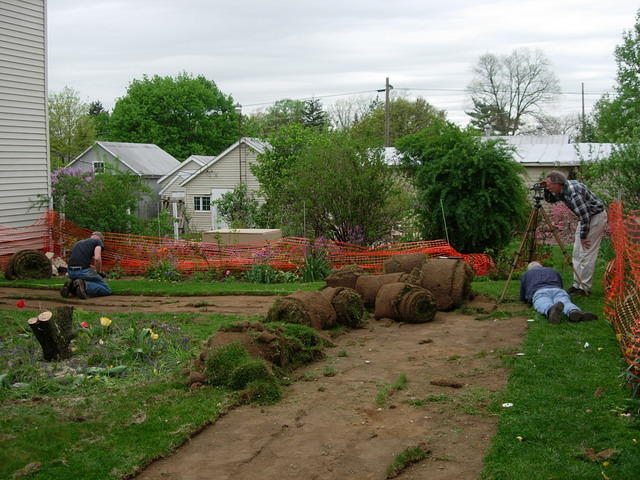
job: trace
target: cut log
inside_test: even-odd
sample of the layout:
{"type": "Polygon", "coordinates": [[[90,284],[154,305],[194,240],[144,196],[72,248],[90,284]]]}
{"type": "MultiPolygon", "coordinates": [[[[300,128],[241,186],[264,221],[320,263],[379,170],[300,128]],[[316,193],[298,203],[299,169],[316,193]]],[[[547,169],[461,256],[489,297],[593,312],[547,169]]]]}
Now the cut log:
{"type": "Polygon", "coordinates": [[[41,313],[36,317],[30,318],[27,322],[41,346],[43,351],[43,356],[45,361],[59,360],[71,357],[70,342],[76,335],[72,327],[73,315],[74,307],[65,307],[57,308],[54,312],[46,311],[41,313]]]}

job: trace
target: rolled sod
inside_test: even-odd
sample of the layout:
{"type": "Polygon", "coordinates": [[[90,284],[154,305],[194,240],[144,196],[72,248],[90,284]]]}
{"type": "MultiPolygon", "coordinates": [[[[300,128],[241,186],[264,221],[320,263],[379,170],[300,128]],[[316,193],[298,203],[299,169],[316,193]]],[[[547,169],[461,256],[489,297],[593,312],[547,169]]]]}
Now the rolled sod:
{"type": "Polygon", "coordinates": [[[385,284],[381,287],[376,298],[374,314],[376,318],[390,318],[394,320],[410,323],[425,323],[433,320],[436,312],[436,307],[434,299],[430,292],[421,287],[402,282],[385,284]]]}
{"type": "Polygon", "coordinates": [[[338,287],[336,288],[328,287],[320,291],[330,302],[336,313],[336,321],[339,325],[343,325],[352,328],[357,328],[361,325],[365,312],[364,304],[361,296],[353,289],[345,287],[338,287]]]}
{"type": "Polygon", "coordinates": [[[333,327],[336,322],[336,313],[331,303],[321,292],[315,291],[300,291],[288,296],[276,299],[274,303],[267,314],[267,322],[277,322],[294,323],[309,326],[317,330],[327,329],[333,327]]]}

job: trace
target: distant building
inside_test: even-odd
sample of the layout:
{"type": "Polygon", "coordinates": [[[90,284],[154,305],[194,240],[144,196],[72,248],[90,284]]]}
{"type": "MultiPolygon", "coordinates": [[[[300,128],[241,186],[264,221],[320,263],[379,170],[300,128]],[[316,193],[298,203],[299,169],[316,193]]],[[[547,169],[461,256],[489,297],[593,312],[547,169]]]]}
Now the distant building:
{"type": "MultiPolygon", "coordinates": [[[[41,218],[47,207],[46,199],[51,195],[48,144],[47,104],[47,77],[46,4],[45,0],[0,0],[0,123],[0,226],[14,228],[29,226],[41,218]]],[[[12,248],[43,248],[46,229],[22,229],[18,243],[15,233],[5,238],[6,231],[0,231],[0,254],[13,253],[12,248]]]]}
{"type": "Polygon", "coordinates": [[[191,231],[207,231],[229,227],[218,215],[217,209],[212,202],[219,199],[223,194],[231,191],[241,183],[246,184],[249,192],[256,192],[259,187],[259,183],[250,170],[250,166],[257,160],[257,155],[263,153],[268,148],[268,144],[258,139],[244,137],[216,156],[211,158],[201,167],[177,185],[167,188],[165,192],[172,188],[174,192],[179,188],[184,190],[185,213],[191,231]]]}
{"type": "Polygon", "coordinates": [[[609,157],[616,144],[606,143],[569,143],[569,137],[565,135],[518,135],[516,136],[483,136],[482,140],[502,139],[509,145],[515,148],[513,158],[525,168],[525,184],[530,185],[543,179],[550,170],[560,170],[571,176],[582,162],[594,162],[609,157]]]}
{"type": "Polygon", "coordinates": [[[84,171],[102,172],[107,164],[119,169],[133,173],[143,178],[147,186],[151,189],[152,193],[149,197],[141,201],[137,213],[139,217],[145,219],[152,218],[158,215],[159,203],[159,192],[162,186],[157,182],[169,173],[180,167],[181,163],[168,153],[154,144],[146,144],[97,141],[66,166],[84,171]]]}

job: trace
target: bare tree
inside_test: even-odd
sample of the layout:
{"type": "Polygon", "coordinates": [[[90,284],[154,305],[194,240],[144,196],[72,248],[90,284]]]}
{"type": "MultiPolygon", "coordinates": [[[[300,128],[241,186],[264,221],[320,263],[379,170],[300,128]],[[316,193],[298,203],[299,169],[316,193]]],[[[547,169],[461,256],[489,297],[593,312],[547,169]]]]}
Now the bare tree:
{"type": "Polygon", "coordinates": [[[353,96],[346,98],[336,100],[328,109],[332,124],[338,129],[347,129],[351,127],[374,109],[377,104],[375,98],[370,96],[353,96]]]}
{"type": "Polygon", "coordinates": [[[527,117],[540,113],[542,105],[554,100],[560,92],[559,82],[551,67],[550,62],[541,50],[532,51],[525,48],[515,50],[510,55],[498,56],[491,54],[482,55],[473,69],[474,78],[467,88],[474,105],[473,111],[467,113],[473,118],[472,125],[483,129],[488,125],[498,133],[514,135],[527,117]]]}
{"type": "Polygon", "coordinates": [[[581,116],[577,113],[557,116],[542,114],[535,116],[535,121],[526,124],[522,124],[519,133],[525,135],[565,135],[569,136],[570,140],[574,141],[578,139],[580,135],[581,125],[581,116]]]}

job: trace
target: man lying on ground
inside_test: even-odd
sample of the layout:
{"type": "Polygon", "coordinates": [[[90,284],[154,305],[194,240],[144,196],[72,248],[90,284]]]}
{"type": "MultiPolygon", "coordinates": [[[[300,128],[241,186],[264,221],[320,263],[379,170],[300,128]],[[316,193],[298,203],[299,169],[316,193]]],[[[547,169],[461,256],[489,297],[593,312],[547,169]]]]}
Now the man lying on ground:
{"type": "Polygon", "coordinates": [[[521,278],[520,299],[524,302],[532,304],[534,309],[548,319],[549,323],[556,324],[560,323],[563,312],[568,317],[569,321],[574,322],[588,321],[598,319],[594,313],[584,312],[578,307],[572,303],[568,293],[563,289],[562,278],[556,270],[542,266],[539,262],[531,262],[528,266],[527,271],[521,278]]]}

